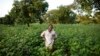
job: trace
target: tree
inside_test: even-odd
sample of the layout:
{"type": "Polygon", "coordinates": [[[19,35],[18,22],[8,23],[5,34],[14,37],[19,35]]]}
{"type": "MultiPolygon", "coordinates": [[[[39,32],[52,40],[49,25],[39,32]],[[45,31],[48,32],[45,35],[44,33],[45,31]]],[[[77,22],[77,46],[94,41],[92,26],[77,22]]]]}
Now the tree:
{"type": "Polygon", "coordinates": [[[1,17],[0,20],[0,24],[12,25],[14,24],[14,20],[8,15],[5,15],[5,17],[1,17]]]}
{"type": "MultiPolygon", "coordinates": [[[[80,19],[82,19],[84,23],[84,19],[86,21],[86,17],[88,19],[87,21],[90,20],[91,21],[92,20],[95,23],[96,21],[95,21],[95,18],[97,18],[97,16],[95,15],[96,14],[96,12],[99,13],[97,12],[99,10],[100,13],[100,0],[75,0],[75,2],[74,2],[74,10],[77,10],[78,14],[77,14],[79,17],[77,17],[77,19],[79,21],[79,17],[80,17],[80,19]],[[86,12],[87,14],[83,15],[84,12],[86,12]],[[92,17],[91,19],[90,17],[92,17]],[[81,18],[81,17],[83,17],[81,18]],[[94,10],[95,9],[95,10],[94,10]],[[94,10],[94,11],[93,10],[94,10]]],[[[80,22],[82,22],[81,20],[80,22]]]]}
{"type": "Polygon", "coordinates": [[[65,6],[61,6],[59,7],[57,8],[59,9],[55,9],[48,12],[45,16],[46,20],[50,23],[64,23],[62,24],[69,23],[74,23],[75,19],[75,13],[73,13],[69,7],[65,6]]]}
{"type": "Polygon", "coordinates": [[[59,17],[60,15],[59,21],[62,23],[74,23],[75,21],[75,16],[76,16],[74,12],[72,11],[70,6],[60,6],[59,9],[59,17]]]}
{"type": "Polygon", "coordinates": [[[93,0],[93,7],[96,8],[98,9],[96,10],[100,10],[100,0],[93,0]]]}
{"type": "Polygon", "coordinates": [[[41,16],[43,16],[47,10],[48,6],[48,3],[44,0],[25,0],[17,1],[19,0],[14,0],[13,8],[12,9],[10,13],[9,14],[9,15],[16,20],[14,21],[20,23],[18,22],[26,24],[25,23],[29,26],[29,23],[32,23],[34,21],[38,22],[35,20],[37,20],[41,23],[43,23],[43,19],[42,21],[41,16]]]}

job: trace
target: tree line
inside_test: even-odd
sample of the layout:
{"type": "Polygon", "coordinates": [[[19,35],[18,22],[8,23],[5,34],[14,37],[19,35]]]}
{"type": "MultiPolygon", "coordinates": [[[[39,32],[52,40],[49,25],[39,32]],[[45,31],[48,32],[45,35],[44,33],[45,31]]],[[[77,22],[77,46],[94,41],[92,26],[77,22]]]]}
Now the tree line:
{"type": "Polygon", "coordinates": [[[6,17],[1,17],[0,19],[0,23],[3,24],[8,24],[12,25],[19,24],[27,24],[29,27],[30,23],[40,23],[40,24],[44,22],[47,23],[53,23],[55,24],[60,23],[64,24],[69,23],[67,24],[80,23],[86,23],[84,24],[91,23],[100,23],[100,1],[98,0],[74,0],[74,3],[70,5],[66,6],[60,5],[62,6],[60,6],[56,9],[50,10],[52,11],[47,11],[49,6],[49,4],[44,0],[25,0],[17,1],[19,0],[14,0],[13,7],[9,13],[7,13],[9,14],[4,16],[6,17]]]}

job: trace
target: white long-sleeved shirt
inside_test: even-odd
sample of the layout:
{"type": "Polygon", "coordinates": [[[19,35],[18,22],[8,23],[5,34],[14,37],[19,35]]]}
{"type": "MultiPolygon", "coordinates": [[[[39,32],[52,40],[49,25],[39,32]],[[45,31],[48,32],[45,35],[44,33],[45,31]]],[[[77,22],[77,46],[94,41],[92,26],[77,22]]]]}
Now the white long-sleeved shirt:
{"type": "Polygon", "coordinates": [[[41,33],[41,37],[44,37],[45,39],[45,41],[47,45],[53,43],[55,38],[57,37],[57,36],[54,30],[53,29],[50,33],[48,30],[46,30],[41,33]]]}

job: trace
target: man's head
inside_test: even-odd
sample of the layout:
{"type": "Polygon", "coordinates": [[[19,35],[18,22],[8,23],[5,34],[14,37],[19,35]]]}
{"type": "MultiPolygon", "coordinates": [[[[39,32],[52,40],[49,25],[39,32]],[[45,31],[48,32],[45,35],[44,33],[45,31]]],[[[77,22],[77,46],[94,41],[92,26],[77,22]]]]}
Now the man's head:
{"type": "Polygon", "coordinates": [[[48,27],[48,31],[51,32],[53,28],[53,25],[51,23],[48,27]]]}

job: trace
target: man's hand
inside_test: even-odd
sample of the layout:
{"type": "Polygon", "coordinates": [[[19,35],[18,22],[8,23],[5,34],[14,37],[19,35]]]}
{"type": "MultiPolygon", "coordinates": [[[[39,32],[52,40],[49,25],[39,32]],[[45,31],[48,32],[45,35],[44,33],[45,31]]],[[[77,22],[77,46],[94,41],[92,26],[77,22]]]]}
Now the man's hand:
{"type": "Polygon", "coordinates": [[[44,40],[45,40],[44,36],[43,39],[44,40]]]}
{"type": "Polygon", "coordinates": [[[52,37],[55,37],[55,34],[53,34],[52,37]]]}

